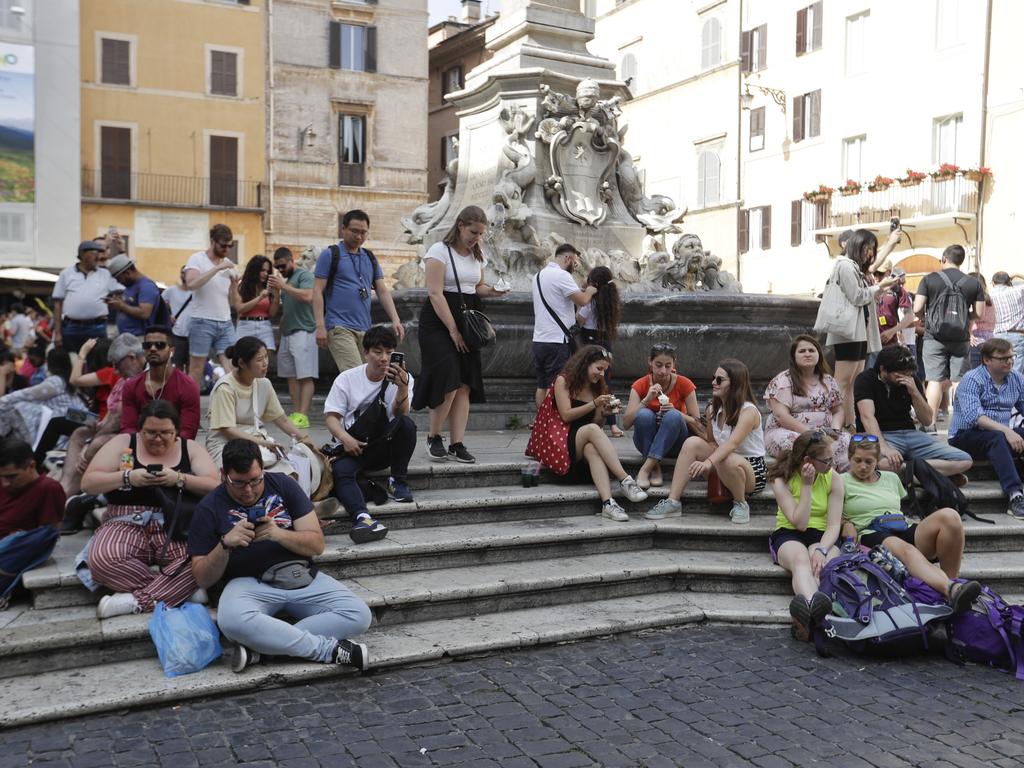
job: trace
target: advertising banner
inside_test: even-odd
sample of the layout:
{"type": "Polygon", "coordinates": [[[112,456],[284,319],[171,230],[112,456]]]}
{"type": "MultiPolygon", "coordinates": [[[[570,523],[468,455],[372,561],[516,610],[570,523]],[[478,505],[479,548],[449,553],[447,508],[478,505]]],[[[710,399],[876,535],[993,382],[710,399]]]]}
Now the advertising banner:
{"type": "Polygon", "coordinates": [[[0,203],[34,203],[35,197],[34,131],[35,113],[34,84],[34,50],[32,46],[0,42],[0,203]]]}

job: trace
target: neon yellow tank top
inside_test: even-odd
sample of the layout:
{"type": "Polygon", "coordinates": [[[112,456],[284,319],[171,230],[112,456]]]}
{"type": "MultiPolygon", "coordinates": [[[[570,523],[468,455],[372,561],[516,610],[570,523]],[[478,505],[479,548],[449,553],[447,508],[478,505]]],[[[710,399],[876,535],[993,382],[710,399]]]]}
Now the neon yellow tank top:
{"type": "MultiPolygon", "coordinates": [[[[833,471],[831,468],[826,474],[818,474],[812,486],[811,511],[807,528],[823,531],[826,529],[828,497],[831,491],[833,475],[833,471]]],[[[799,472],[789,480],[788,485],[795,501],[799,503],[801,497],[802,483],[799,472]]],[[[795,530],[795,526],[790,522],[779,507],[777,511],[776,528],[795,530]]]]}

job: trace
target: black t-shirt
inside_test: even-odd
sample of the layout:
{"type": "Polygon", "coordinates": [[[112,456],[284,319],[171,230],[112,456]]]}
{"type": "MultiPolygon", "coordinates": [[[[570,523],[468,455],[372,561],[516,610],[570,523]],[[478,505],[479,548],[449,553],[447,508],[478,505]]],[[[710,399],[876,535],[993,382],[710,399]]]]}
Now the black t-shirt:
{"type": "MultiPolygon", "coordinates": [[[[910,395],[903,386],[883,382],[874,369],[867,369],[858,375],[854,384],[854,394],[855,404],[863,400],[872,400],[875,407],[875,417],[882,432],[901,430],[912,430],[916,428],[912,416],[912,401],[910,395]]],[[[858,432],[865,432],[858,409],[856,419],[858,432]]],[[[915,375],[914,379],[917,389],[924,395],[924,388],[920,380],[915,375]]]]}
{"type": "MultiPolygon", "coordinates": [[[[220,537],[228,533],[235,524],[248,518],[245,508],[230,497],[223,483],[204,498],[197,507],[189,530],[188,555],[207,556],[219,543],[220,537]]],[[[267,472],[264,477],[264,492],[257,504],[263,503],[267,515],[283,528],[292,530],[292,522],[312,512],[312,502],[293,479],[284,474],[267,472]]],[[[226,580],[241,577],[259,577],[270,567],[279,563],[303,558],[275,541],[253,542],[248,546],[232,549],[224,576],[226,580]]]]}
{"type": "MultiPolygon", "coordinates": [[[[938,273],[930,273],[923,278],[918,287],[917,294],[926,296],[926,301],[924,314],[927,321],[928,306],[937,299],[947,287],[938,273]]],[[[977,302],[983,298],[983,292],[980,284],[975,277],[969,277],[960,288],[966,301],[969,314],[977,302]]],[[[943,270],[950,281],[954,286],[966,275],[954,267],[943,270]]],[[[925,322],[925,338],[929,339],[933,337],[925,322]]],[[[965,329],[969,327],[970,317],[964,319],[965,329]]]]}

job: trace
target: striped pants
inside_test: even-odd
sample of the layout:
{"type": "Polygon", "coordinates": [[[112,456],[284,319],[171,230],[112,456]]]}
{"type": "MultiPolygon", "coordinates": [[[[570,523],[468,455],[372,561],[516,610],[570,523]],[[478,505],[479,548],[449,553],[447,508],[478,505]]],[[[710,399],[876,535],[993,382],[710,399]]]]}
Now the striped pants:
{"type": "Polygon", "coordinates": [[[167,548],[163,570],[167,575],[152,572],[149,565],[155,565],[168,538],[160,522],[153,520],[144,526],[128,522],[112,521],[104,522],[93,536],[88,555],[88,565],[97,582],[117,592],[131,592],[144,612],[152,611],[156,602],[163,601],[170,607],[177,607],[197,589],[184,542],[171,541],[167,548]]]}

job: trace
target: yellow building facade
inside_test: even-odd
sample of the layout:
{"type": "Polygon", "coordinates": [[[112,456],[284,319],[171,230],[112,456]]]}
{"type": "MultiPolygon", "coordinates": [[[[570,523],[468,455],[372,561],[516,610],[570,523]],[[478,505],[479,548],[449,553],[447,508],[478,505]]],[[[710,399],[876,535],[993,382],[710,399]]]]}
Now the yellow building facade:
{"type": "Polygon", "coordinates": [[[81,0],[81,79],[82,237],[96,237],[117,226],[141,272],[155,279],[172,284],[192,252],[208,247],[208,229],[215,223],[226,223],[238,241],[234,254],[240,263],[265,250],[263,216],[266,205],[265,124],[265,0],[81,0]]]}

